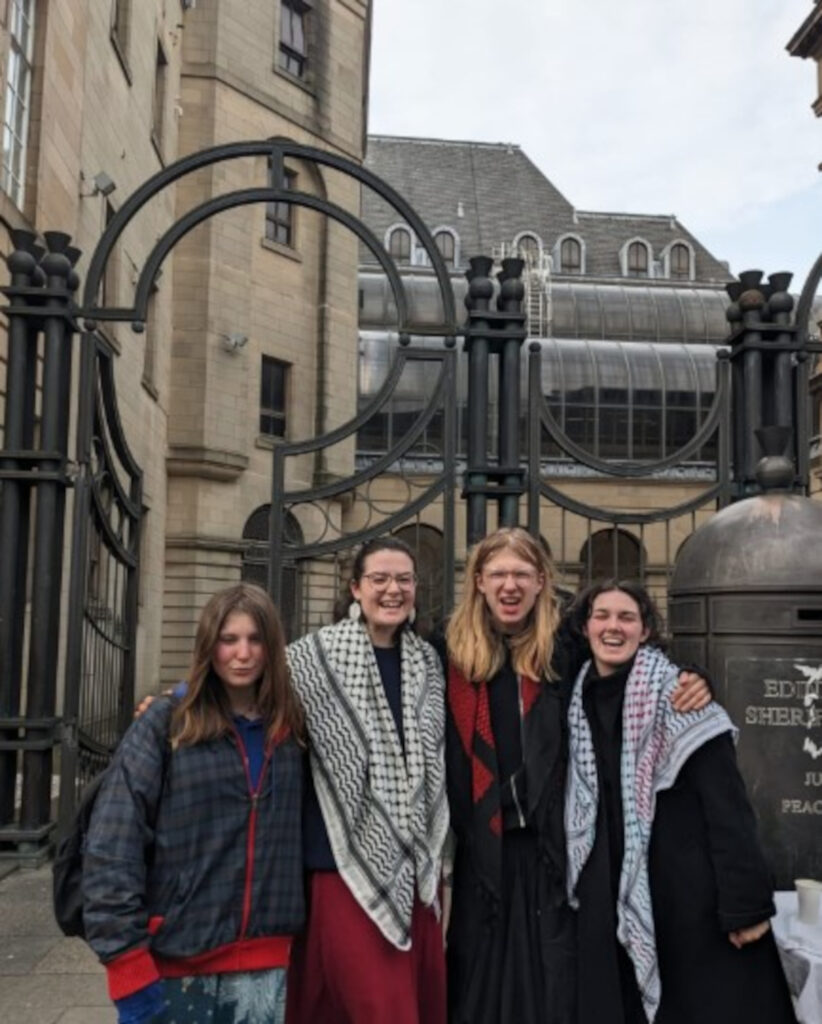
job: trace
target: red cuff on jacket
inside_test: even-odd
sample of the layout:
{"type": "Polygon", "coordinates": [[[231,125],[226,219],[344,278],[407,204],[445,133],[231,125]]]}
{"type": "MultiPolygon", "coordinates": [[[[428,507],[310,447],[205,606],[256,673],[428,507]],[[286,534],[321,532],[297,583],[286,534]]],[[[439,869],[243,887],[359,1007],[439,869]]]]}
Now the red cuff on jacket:
{"type": "Polygon", "coordinates": [[[122,999],[147,986],[161,977],[153,957],[147,948],[141,947],[127,952],[106,963],[109,996],[113,1000],[122,999]]]}

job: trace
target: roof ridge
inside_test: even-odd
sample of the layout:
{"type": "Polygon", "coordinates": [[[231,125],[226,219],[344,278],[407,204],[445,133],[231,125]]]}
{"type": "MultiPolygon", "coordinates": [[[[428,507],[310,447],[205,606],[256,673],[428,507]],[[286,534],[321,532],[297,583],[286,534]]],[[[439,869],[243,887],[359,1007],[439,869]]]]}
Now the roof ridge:
{"type": "Polygon", "coordinates": [[[456,146],[479,148],[502,149],[508,151],[522,151],[520,145],[512,142],[492,142],[473,140],[458,140],[427,137],[392,135],[373,133],[367,135],[368,142],[374,141],[378,142],[385,141],[431,145],[456,146]]]}
{"type": "Polygon", "coordinates": [[[586,211],[577,209],[575,212],[577,216],[592,218],[608,218],[620,220],[638,220],[655,221],[667,223],[674,221],[679,222],[677,215],[673,213],[669,214],[653,214],[622,212],[596,211],[586,211]]]}

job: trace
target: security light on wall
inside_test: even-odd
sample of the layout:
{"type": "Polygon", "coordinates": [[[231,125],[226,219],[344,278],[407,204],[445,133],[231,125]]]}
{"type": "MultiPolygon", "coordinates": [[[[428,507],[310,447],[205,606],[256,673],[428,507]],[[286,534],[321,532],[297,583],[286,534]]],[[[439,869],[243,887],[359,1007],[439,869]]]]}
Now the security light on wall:
{"type": "Polygon", "coordinates": [[[248,341],[248,336],[239,332],[231,332],[233,333],[220,335],[223,347],[227,352],[236,353],[246,345],[248,341]]]}
{"type": "MultiPolygon", "coordinates": [[[[99,171],[92,179],[92,187],[91,191],[83,192],[81,187],[80,195],[82,198],[100,195],[107,197],[113,193],[117,187],[116,182],[104,171],[99,171]]],[[[81,173],[81,180],[85,181],[85,175],[81,173]]]]}

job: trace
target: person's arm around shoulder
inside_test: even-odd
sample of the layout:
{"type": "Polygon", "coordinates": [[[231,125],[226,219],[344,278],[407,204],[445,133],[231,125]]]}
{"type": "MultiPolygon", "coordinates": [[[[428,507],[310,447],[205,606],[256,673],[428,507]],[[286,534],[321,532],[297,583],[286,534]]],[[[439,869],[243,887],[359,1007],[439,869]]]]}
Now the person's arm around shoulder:
{"type": "Polygon", "coordinates": [[[146,854],[151,841],[162,789],[170,707],[169,700],[158,700],[126,731],[95,802],[85,848],[83,869],[84,922],[87,940],[107,969],[110,996],[118,1006],[123,1023],[140,1020],[142,1000],[129,998],[159,982],[159,974],[148,947],[148,923],[146,903],[146,854]],[[120,1006],[123,1001],[139,1005],[120,1006]]]}

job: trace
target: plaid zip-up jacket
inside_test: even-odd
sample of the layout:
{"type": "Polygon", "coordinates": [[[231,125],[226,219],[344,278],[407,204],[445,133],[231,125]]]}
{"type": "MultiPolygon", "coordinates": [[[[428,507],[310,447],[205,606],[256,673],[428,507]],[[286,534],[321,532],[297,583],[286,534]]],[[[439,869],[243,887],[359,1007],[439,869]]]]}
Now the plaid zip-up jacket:
{"type": "Polygon", "coordinates": [[[107,968],[110,997],[120,999],[162,977],[251,970],[287,965],[292,935],[302,928],[305,915],[301,839],[302,751],[291,736],[267,750],[257,790],[253,793],[242,741],[237,733],[171,752],[167,742],[172,703],[168,698],[156,700],[125,734],[95,803],[84,856],[83,875],[84,917],[87,941],[107,968]]]}

